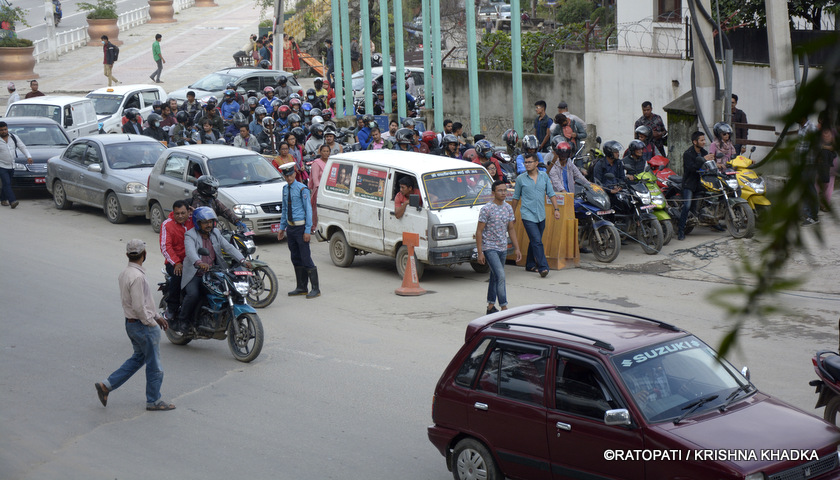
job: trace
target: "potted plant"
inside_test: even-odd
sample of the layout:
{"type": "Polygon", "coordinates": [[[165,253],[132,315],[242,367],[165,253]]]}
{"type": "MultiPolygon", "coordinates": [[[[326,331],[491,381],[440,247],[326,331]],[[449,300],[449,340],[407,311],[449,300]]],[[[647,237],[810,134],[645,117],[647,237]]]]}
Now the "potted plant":
{"type": "Polygon", "coordinates": [[[15,30],[17,24],[29,26],[25,19],[25,11],[19,7],[12,7],[5,1],[0,7],[0,78],[12,80],[17,79],[32,79],[40,77],[33,71],[36,61],[33,55],[34,50],[33,41],[17,37],[15,30]]]}
{"type": "Polygon", "coordinates": [[[77,5],[79,9],[88,12],[86,17],[88,25],[88,33],[90,38],[88,46],[101,46],[101,36],[106,35],[111,43],[115,45],[122,45],[122,42],[118,39],[119,33],[119,29],[117,25],[118,17],[115,0],[98,0],[95,4],[84,2],[77,5]]]}
{"type": "Polygon", "coordinates": [[[173,3],[173,0],[148,0],[150,21],[147,23],[172,23],[177,21],[174,17],[175,11],[173,3]]]}

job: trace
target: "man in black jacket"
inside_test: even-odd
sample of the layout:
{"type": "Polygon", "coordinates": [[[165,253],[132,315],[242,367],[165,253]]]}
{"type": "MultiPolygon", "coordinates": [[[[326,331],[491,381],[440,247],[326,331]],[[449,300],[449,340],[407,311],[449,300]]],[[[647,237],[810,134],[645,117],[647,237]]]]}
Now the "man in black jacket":
{"type": "Polygon", "coordinates": [[[112,75],[112,71],[113,65],[116,59],[116,47],[111,43],[106,35],[101,35],[101,41],[103,46],[104,58],[103,62],[104,66],[104,74],[108,80],[108,86],[112,86],[112,83],[117,85],[121,83],[112,75]]]}
{"type": "Polygon", "coordinates": [[[700,188],[700,176],[699,172],[706,160],[714,160],[714,155],[705,150],[706,138],[703,132],[699,131],[695,131],[691,136],[692,144],[683,154],[683,180],[682,199],[683,203],[681,213],[678,224],[678,240],[685,240],[685,228],[694,193],[700,188]]]}

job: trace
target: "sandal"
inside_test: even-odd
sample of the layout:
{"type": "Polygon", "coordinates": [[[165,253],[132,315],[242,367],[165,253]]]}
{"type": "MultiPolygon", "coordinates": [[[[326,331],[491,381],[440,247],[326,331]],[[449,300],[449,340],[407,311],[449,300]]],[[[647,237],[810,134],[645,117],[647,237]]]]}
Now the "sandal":
{"type": "Polygon", "coordinates": [[[162,401],[158,401],[158,402],[152,405],[147,405],[146,410],[149,411],[166,411],[173,410],[176,408],[174,404],[168,404],[162,401]]]}
{"type": "Polygon", "coordinates": [[[95,383],[95,386],[99,399],[103,406],[107,406],[107,403],[109,391],[102,383],[95,383]]]}
{"type": "Polygon", "coordinates": [[[526,268],[526,271],[531,272],[537,273],[538,271],[536,267],[529,267],[531,268],[526,268]]]}
{"type": "Polygon", "coordinates": [[[550,270],[541,270],[543,271],[539,271],[540,276],[544,278],[545,277],[548,275],[549,271],[550,270]]]}

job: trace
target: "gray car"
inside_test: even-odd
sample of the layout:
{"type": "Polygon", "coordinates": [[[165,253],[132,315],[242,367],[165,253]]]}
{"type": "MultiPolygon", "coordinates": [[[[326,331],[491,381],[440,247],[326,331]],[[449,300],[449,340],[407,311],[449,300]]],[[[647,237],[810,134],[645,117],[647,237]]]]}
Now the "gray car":
{"type": "Polygon", "coordinates": [[[160,226],[172,210],[172,206],[177,199],[191,200],[197,179],[202,175],[213,175],[219,182],[218,200],[238,216],[245,216],[244,222],[248,228],[257,234],[268,234],[276,231],[280,224],[282,200],[286,181],[266,158],[249,150],[224,145],[204,144],[169,148],[158,160],[149,177],[149,190],[147,194],[146,213],[155,232],[160,232],[160,226]]]}
{"type": "Polygon", "coordinates": [[[146,183],[152,168],[165,148],[161,143],[152,138],[139,135],[113,134],[81,137],[73,141],[60,156],[51,158],[48,162],[46,182],[47,189],[52,193],[56,207],[62,210],[70,208],[74,202],[95,207],[102,207],[108,220],[112,223],[124,223],[128,216],[140,216],[145,215],[146,183]]]}
{"type": "Polygon", "coordinates": [[[187,99],[187,91],[193,91],[198,99],[213,95],[221,102],[226,85],[232,82],[236,87],[237,92],[244,95],[249,89],[261,93],[266,86],[277,87],[279,76],[285,76],[288,80],[288,86],[295,88],[301,87],[292,73],[254,68],[234,67],[220,70],[204,77],[188,86],[169,93],[169,98],[174,98],[181,102],[187,99]]]}
{"type": "Polygon", "coordinates": [[[61,154],[70,142],[68,134],[58,123],[51,119],[43,117],[6,117],[1,120],[7,123],[9,132],[19,138],[27,148],[33,160],[33,164],[28,164],[27,160],[18,150],[11,185],[15,188],[44,188],[46,183],[47,161],[54,156],[61,154]]]}

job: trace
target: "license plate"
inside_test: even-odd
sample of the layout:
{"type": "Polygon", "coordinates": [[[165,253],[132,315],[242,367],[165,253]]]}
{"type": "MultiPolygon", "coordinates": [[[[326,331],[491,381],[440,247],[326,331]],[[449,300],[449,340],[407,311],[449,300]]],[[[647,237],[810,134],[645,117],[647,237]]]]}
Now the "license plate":
{"type": "Polygon", "coordinates": [[[233,273],[238,276],[252,276],[254,275],[253,272],[249,271],[234,271],[233,273]]]}
{"type": "Polygon", "coordinates": [[[614,213],[614,210],[604,210],[602,211],[598,211],[597,214],[600,215],[605,215],[614,213]]]}
{"type": "Polygon", "coordinates": [[[37,184],[45,184],[46,182],[46,178],[44,177],[38,177],[34,179],[34,183],[37,184]]]}
{"type": "Polygon", "coordinates": [[[726,171],[728,172],[724,172],[728,175],[737,175],[737,172],[735,171],[726,171]]]}
{"type": "Polygon", "coordinates": [[[271,231],[274,233],[276,233],[280,231],[281,229],[281,223],[271,224],[271,231]]]}
{"type": "Polygon", "coordinates": [[[654,209],[655,207],[655,205],[651,205],[653,204],[649,205],[645,205],[640,207],[641,210],[647,210],[654,209]]]}

